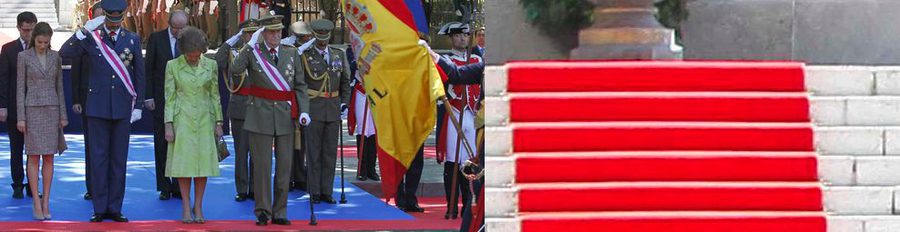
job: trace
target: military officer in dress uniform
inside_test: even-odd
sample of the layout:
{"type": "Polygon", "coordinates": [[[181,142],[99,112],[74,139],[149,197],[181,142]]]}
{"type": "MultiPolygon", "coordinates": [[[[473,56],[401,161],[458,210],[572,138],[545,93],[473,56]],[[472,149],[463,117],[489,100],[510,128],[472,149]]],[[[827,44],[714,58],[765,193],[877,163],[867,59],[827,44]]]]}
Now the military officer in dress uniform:
{"type": "Polygon", "coordinates": [[[96,18],[87,22],[82,30],[78,30],[73,36],[64,43],[59,52],[64,59],[79,59],[87,54],[91,59],[86,102],[83,109],[87,119],[88,130],[92,178],[92,188],[94,215],[90,218],[90,222],[99,222],[106,218],[119,222],[129,221],[121,213],[125,189],[125,174],[131,124],[141,118],[142,107],[144,87],[144,60],[141,51],[141,37],[121,27],[126,6],[125,0],[103,0],[101,6],[105,11],[105,16],[96,18]]]}
{"type": "Polygon", "coordinates": [[[308,86],[307,92],[310,99],[310,111],[312,122],[305,135],[309,143],[308,154],[310,173],[308,185],[313,203],[324,202],[334,205],[336,202],[332,196],[332,189],[334,180],[338,141],[338,136],[341,130],[342,118],[346,118],[350,89],[349,83],[350,77],[350,72],[345,52],[328,44],[335,24],[329,20],[321,19],[313,21],[310,25],[315,35],[316,42],[314,47],[304,52],[302,58],[306,71],[306,82],[308,86]]]}
{"type": "Polygon", "coordinates": [[[241,202],[253,197],[252,179],[250,175],[252,168],[252,164],[249,160],[249,141],[243,129],[249,90],[249,84],[246,79],[247,72],[234,73],[227,69],[231,63],[238,55],[239,51],[250,38],[253,33],[259,29],[260,25],[257,19],[250,19],[240,24],[241,31],[239,31],[233,36],[220,46],[216,54],[216,59],[220,69],[228,73],[225,76],[225,82],[231,94],[227,108],[227,114],[230,119],[231,131],[234,140],[235,160],[235,184],[236,192],[235,201],[241,202]]]}
{"type": "MultiPolygon", "coordinates": [[[[456,120],[461,120],[461,128],[464,135],[469,144],[474,146],[476,130],[474,122],[479,97],[481,93],[481,86],[477,83],[464,83],[448,81],[447,96],[453,112],[446,112],[443,116],[441,129],[437,139],[438,143],[437,151],[439,163],[445,159],[443,177],[447,203],[447,211],[444,218],[456,218],[461,211],[457,209],[458,196],[462,196],[463,212],[469,208],[472,194],[465,178],[460,170],[464,161],[474,158],[474,154],[469,154],[467,150],[463,148],[464,144],[458,137],[458,131],[449,120],[451,116],[456,120]],[[453,186],[453,179],[456,175],[456,186],[453,186]]],[[[452,47],[451,53],[443,56],[459,66],[471,63],[482,63],[481,57],[473,54],[467,54],[466,47],[469,43],[470,31],[468,25],[457,22],[451,22],[442,27],[438,34],[450,36],[452,47]]],[[[477,153],[477,149],[472,146],[473,152],[477,153]]]]}
{"type": "Polygon", "coordinates": [[[246,82],[249,93],[244,124],[244,132],[248,138],[253,167],[252,174],[255,197],[255,214],[257,218],[257,225],[267,225],[272,217],[272,224],[289,225],[286,210],[293,150],[295,128],[310,124],[309,107],[309,99],[306,94],[307,86],[305,82],[302,61],[295,47],[280,45],[282,24],[280,16],[268,16],[259,21],[264,28],[255,32],[248,43],[241,50],[230,68],[231,73],[248,73],[246,82]],[[274,202],[271,198],[273,189],[271,182],[272,170],[272,153],[273,143],[275,152],[275,169],[274,202]]]}

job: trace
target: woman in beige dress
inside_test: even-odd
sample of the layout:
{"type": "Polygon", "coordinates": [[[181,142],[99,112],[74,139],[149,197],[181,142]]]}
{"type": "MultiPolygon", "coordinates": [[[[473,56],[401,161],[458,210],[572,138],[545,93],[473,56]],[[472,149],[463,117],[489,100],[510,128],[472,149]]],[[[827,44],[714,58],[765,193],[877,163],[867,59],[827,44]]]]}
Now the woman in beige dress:
{"type": "Polygon", "coordinates": [[[18,113],[17,129],[25,135],[25,151],[27,155],[27,174],[30,190],[33,196],[38,196],[38,170],[42,168],[43,190],[43,198],[33,197],[33,216],[35,220],[47,220],[51,219],[49,204],[53,174],[53,155],[62,153],[65,146],[61,129],[68,124],[65,107],[65,101],[63,90],[61,59],[58,53],[50,49],[50,43],[53,32],[51,27],[45,22],[39,22],[34,28],[28,50],[19,53],[17,61],[17,88],[16,97],[18,113]]]}

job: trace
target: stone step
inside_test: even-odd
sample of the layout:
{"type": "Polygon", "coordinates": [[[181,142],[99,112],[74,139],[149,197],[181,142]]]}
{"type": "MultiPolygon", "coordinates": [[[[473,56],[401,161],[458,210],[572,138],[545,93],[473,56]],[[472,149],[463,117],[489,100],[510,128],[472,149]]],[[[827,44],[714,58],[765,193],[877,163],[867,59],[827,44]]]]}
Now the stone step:
{"type": "Polygon", "coordinates": [[[24,11],[29,11],[36,14],[43,13],[55,13],[57,12],[55,8],[53,7],[36,7],[14,8],[7,8],[0,6],[0,14],[4,15],[6,17],[14,17],[20,13],[24,11]]]}

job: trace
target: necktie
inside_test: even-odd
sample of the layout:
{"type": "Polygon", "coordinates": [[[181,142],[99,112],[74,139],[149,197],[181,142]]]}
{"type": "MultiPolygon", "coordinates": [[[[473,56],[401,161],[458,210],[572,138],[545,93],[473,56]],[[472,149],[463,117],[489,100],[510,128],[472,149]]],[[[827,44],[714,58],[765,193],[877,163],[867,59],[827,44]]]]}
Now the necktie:
{"type": "Polygon", "coordinates": [[[277,52],[276,49],[272,48],[269,51],[272,58],[276,65],[278,62],[277,52]]]}
{"type": "Polygon", "coordinates": [[[177,40],[173,40],[173,45],[175,49],[174,50],[173,57],[176,58],[180,56],[181,54],[179,49],[178,48],[177,44],[177,40]]]}
{"type": "Polygon", "coordinates": [[[113,43],[114,45],[116,41],[116,34],[118,34],[114,31],[113,31],[109,32],[109,34],[110,38],[113,43]]]}

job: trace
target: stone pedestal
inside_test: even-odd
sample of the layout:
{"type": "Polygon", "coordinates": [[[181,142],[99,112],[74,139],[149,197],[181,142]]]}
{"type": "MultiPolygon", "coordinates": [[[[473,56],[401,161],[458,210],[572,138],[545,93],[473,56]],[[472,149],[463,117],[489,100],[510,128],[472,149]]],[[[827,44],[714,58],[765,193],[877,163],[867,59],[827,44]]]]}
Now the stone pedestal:
{"type": "Polygon", "coordinates": [[[674,31],[664,27],[657,21],[654,15],[656,9],[653,4],[656,0],[590,0],[595,4],[594,15],[594,23],[591,27],[581,30],[579,34],[579,46],[571,52],[571,59],[631,60],[666,59],[672,59],[676,56],[671,50],[670,46],[674,31]]]}

